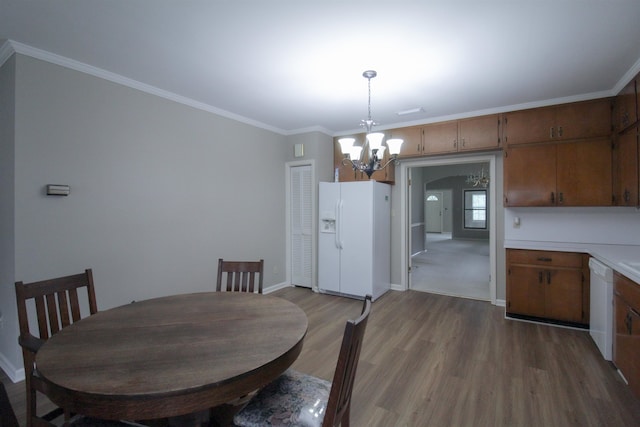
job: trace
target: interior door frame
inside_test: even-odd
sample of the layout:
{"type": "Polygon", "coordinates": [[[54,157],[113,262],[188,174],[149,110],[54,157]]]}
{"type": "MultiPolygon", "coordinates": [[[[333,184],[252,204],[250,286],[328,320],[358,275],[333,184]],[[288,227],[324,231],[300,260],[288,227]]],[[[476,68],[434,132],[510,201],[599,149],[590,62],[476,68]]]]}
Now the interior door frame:
{"type": "Polygon", "coordinates": [[[307,160],[292,161],[285,163],[285,197],[286,201],[285,214],[285,249],[286,253],[285,260],[285,282],[269,289],[272,291],[292,285],[292,277],[291,270],[292,266],[291,255],[291,174],[293,167],[307,166],[311,166],[311,200],[312,204],[311,213],[312,218],[311,247],[311,256],[312,284],[311,289],[317,292],[317,199],[317,188],[315,159],[309,159],[307,160]]]}
{"type": "MultiPolygon", "coordinates": [[[[489,163],[489,176],[491,177],[489,185],[489,208],[491,212],[497,212],[496,201],[502,197],[496,197],[496,154],[492,154],[463,156],[459,155],[439,158],[428,158],[412,160],[403,160],[400,164],[400,180],[398,184],[400,188],[401,230],[401,252],[400,256],[401,266],[401,277],[400,290],[410,290],[410,269],[411,265],[410,248],[411,241],[410,234],[411,219],[410,214],[411,210],[410,201],[410,186],[411,168],[460,164],[469,163],[489,163]]],[[[496,214],[489,216],[490,276],[490,299],[492,304],[496,305],[497,271],[497,231],[496,214]]]]}

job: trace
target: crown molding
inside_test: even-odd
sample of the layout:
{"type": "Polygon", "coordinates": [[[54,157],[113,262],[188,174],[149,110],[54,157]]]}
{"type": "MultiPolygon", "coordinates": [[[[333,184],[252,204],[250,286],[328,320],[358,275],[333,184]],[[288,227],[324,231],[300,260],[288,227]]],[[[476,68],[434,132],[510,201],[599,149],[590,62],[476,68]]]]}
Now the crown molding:
{"type": "Polygon", "coordinates": [[[20,54],[44,61],[106,80],[175,102],[249,125],[276,133],[285,136],[289,133],[286,131],[246,117],[212,106],[136,80],[84,63],[8,39],[0,48],[0,66],[14,53],[20,54]]]}
{"type": "Polygon", "coordinates": [[[9,40],[4,40],[1,45],[0,48],[0,67],[2,67],[5,63],[15,52],[9,40]]]}

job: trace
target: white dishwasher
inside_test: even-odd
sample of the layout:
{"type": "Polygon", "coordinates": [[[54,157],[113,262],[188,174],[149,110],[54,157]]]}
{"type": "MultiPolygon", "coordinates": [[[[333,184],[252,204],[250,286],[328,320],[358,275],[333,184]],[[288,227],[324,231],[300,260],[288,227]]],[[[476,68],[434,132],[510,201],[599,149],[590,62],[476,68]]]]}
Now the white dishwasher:
{"type": "Polygon", "coordinates": [[[611,361],[612,357],[613,315],[613,270],[599,261],[591,257],[589,261],[590,273],[590,334],[605,359],[611,361]]]}

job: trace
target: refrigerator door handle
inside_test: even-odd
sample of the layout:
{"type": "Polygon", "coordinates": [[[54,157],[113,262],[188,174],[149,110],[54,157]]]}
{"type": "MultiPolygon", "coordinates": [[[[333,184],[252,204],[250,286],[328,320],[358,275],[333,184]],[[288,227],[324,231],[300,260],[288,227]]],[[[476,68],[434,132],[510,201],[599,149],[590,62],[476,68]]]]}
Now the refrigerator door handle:
{"type": "Polygon", "coordinates": [[[336,245],[338,249],[343,249],[342,234],[342,221],[343,205],[343,201],[341,198],[338,203],[337,222],[336,226],[337,230],[336,237],[336,245]]]}
{"type": "Polygon", "coordinates": [[[335,206],[335,222],[336,220],[335,226],[334,241],[335,247],[339,249],[340,247],[340,241],[339,232],[340,234],[339,228],[340,220],[339,216],[340,212],[340,206],[341,200],[337,200],[335,206]]]}

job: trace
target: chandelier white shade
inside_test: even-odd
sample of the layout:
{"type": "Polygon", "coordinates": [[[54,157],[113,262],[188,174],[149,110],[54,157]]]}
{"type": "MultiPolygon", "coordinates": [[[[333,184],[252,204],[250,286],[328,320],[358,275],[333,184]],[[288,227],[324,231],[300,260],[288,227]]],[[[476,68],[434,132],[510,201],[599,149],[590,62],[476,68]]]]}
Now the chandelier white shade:
{"type": "Polygon", "coordinates": [[[350,137],[338,139],[344,158],[343,162],[351,163],[354,170],[366,173],[369,178],[376,171],[384,169],[392,162],[396,162],[401,149],[403,139],[390,139],[386,140],[386,146],[383,145],[385,134],[380,132],[371,132],[373,126],[378,124],[371,119],[371,78],[377,77],[376,71],[370,70],[363,72],[363,77],[367,78],[368,82],[368,118],[361,121],[361,125],[366,129],[366,137],[362,146],[354,145],[356,139],[350,137]],[[382,164],[384,153],[388,147],[390,158],[386,163],[382,164]],[[363,157],[365,153],[368,155],[366,159],[363,157]],[[363,150],[366,146],[367,151],[363,150]]]}

